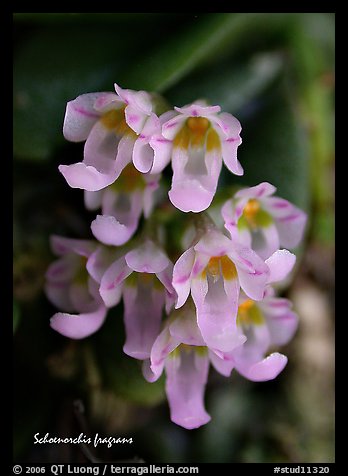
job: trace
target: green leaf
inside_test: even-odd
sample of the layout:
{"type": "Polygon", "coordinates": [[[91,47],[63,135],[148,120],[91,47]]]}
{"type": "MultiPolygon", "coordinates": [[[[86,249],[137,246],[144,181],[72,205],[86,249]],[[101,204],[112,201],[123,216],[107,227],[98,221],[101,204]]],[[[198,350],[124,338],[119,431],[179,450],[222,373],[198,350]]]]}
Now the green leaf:
{"type": "Polygon", "coordinates": [[[15,333],[18,327],[20,320],[20,309],[18,304],[17,301],[13,300],[13,334],[15,333]]]}
{"type": "Polygon", "coordinates": [[[256,45],[275,33],[282,35],[285,26],[291,23],[293,18],[292,14],[274,14],[250,13],[246,14],[218,13],[198,17],[196,22],[191,24],[183,31],[171,36],[149,55],[144,55],[142,60],[134,63],[124,77],[130,87],[161,92],[173,85],[194,69],[206,62],[219,60],[236,52],[246,43],[256,45]]]}
{"type": "Polygon", "coordinates": [[[246,58],[243,62],[225,63],[220,64],[214,69],[208,68],[198,73],[192,74],[186,78],[173,88],[169,89],[166,95],[171,102],[176,105],[182,105],[187,104],[198,98],[206,99],[211,104],[219,104],[223,110],[235,113],[250,103],[254,98],[262,93],[277,77],[283,66],[283,58],[280,54],[274,53],[265,53],[246,58]]]}
{"type": "MultiPolygon", "coordinates": [[[[129,58],[137,55],[138,41],[127,24],[122,23],[116,27],[102,24],[89,28],[72,24],[52,25],[48,28],[41,28],[30,34],[25,43],[20,41],[14,63],[14,153],[16,158],[44,160],[48,158],[56,146],[65,143],[62,132],[62,128],[67,100],[68,101],[83,93],[107,90],[112,92],[114,81],[119,82],[120,74],[129,58]]],[[[150,24],[142,26],[150,43],[155,34],[150,24]]]]}
{"type": "Polygon", "coordinates": [[[224,168],[220,183],[225,186],[229,184],[238,185],[253,186],[266,180],[277,187],[277,195],[289,200],[306,211],[309,207],[310,192],[309,173],[309,159],[308,138],[305,131],[303,122],[290,99],[290,95],[282,82],[279,88],[273,90],[268,96],[264,97],[263,107],[259,107],[259,111],[251,119],[242,121],[242,134],[243,142],[238,150],[238,157],[244,169],[244,175],[240,177],[235,177],[224,168]]]}

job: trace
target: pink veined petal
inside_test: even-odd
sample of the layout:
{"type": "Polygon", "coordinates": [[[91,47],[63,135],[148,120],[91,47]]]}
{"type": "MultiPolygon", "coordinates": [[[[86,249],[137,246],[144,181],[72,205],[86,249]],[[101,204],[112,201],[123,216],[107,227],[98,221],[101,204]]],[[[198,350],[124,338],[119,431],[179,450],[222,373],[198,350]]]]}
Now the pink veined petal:
{"type": "Polygon", "coordinates": [[[159,135],[154,135],[150,138],[149,144],[153,150],[153,161],[151,171],[150,169],[151,174],[156,174],[162,172],[169,163],[171,159],[172,152],[173,146],[171,141],[158,134],[159,135]]]}
{"type": "Polygon", "coordinates": [[[107,92],[96,99],[94,106],[95,110],[100,113],[103,114],[111,110],[117,109],[121,109],[124,105],[124,103],[115,93],[111,92],[107,92]]]}
{"type": "Polygon", "coordinates": [[[229,377],[234,367],[234,361],[231,359],[226,360],[218,356],[216,353],[209,350],[209,358],[211,363],[217,372],[226,377],[229,377]]]}
{"type": "Polygon", "coordinates": [[[175,423],[187,429],[192,429],[200,427],[210,421],[210,417],[204,407],[204,392],[208,374],[209,361],[207,356],[200,357],[196,356],[194,351],[188,352],[182,351],[179,357],[168,358],[166,362],[166,372],[167,376],[166,383],[166,392],[169,404],[171,416],[171,420],[175,423]],[[197,360],[203,361],[198,364],[197,360]]]}
{"type": "Polygon", "coordinates": [[[264,313],[271,338],[271,343],[274,345],[285,345],[293,338],[298,326],[298,315],[291,310],[291,302],[282,298],[267,298],[260,303],[260,307],[264,313]]]}
{"type": "Polygon", "coordinates": [[[190,248],[181,255],[177,261],[174,266],[173,273],[173,286],[178,295],[178,299],[175,308],[180,308],[186,301],[189,295],[191,286],[191,272],[193,267],[195,256],[194,248],[190,248]]]}
{"type": "Polygon", "coordinates": [[[129,252],[125,255],[125,259],[128,266],[133,270],[142,273],[158,273],[164,270],[168,266],[170,262],[168,258],[164,252],[150,240],[148,240],[138,247],[129,252]]]}
{"type": "MultiPolygon", "coordinates": [[[[246,199],[253,198],[257,199],[261,198],[268,197],[273,194],[274,194],[277,189],[274,186],[267,182],[263,182],[253,187],[244,188],[240,190],[235,194],[235,198],[248,198],[246,199]]],[[[266,203],[263,200],[262,203],[266,203]]]]}
{"type": "MultiPolygon", "coordinates": [[[[279,249],[280,244],[278,230],[274,224],[269,224],[268,226],[258,229],[256,233],[254,231],[249,232],[251,236],[251,248],[264,260],[270,257],[275,251],[279,249]]],[[[248,244],[242,241],[242,237],[240,237],[240,242],[246,245],[248,244]]]]}
{"type": "Polygon", "coordinates": [[[210,115],[218,114],[221,110],[221,107],[217,105],[213,106],[205,106],[198,104],[193,103],[193,104],[188,105],[183,107],[174,107],[175,110],[181,114],[183,114],[186,116],[190,116],[197,117],[199,116],[204,117],[208,117],[208,119],[210,115]]]}
{"type": "Polygon", "coordinates": [[[164,270],[160,272],[156,273],[158,280],[162,283],[165,288],[165,310],[168,315],[174,304],[177,299],[177,295],[175,290],[172,284],[173,269],[173,265],[170,261],[168,265],[164,270]]]}
{"type": "Polygon", "coordinates": [[[212,230],[207,231],[194,247],[194,251],[211,256],[223,256],[231,252],[234,248],[232,241],[221,232],[217,230],[212,229],[212,230]]]}
{"type": "Polygon", "coordinates": [[[79,314],[76,315],[64,313],[57,313],[50,319],[50,326],[55,330],[61,334],[72,339],[82,339],[98,331],[105,319],[107,312],[105,306],[100,306],[92,312],[79,314]]]}
{"type": "Polygon", "coordinates": [[[89,274],[96,282],[101,283],[101,280],[107,268],[118,258],[120,253],[118,249],[113,249],[100,245],[90,256],[87,261],[86,268],[89,274]]]}
{"type": "Polygon", "coordinates": [[[152,104],[150,94],[144,91],[136,91],[129,89],[124,89],[120,87],[116,82],[114,85],[116,92],[119,96],[125,103],[130,105],[136,108],[144,114],[149,115],[152,110],[152,104]]]}
{"type": "Polygon", "coordinates": [[[232,115],[224,112],[209,118],[214,125],[215,130],[217,131],[219,135],[222,139],[227,138],[234,138],[239,136],[241,131],[241,125],[238,119],[232,115]]]}
{"type": "Polygon", "coordinates": [[[191,279],[198,277],[199,277],[204,270],[208,264],[211,256],[208,254],[201,253],[199,252],[195,252],[195,257],[191,275],[191,279]]]}
{"type": "Polygon", "coordinates": [[[270,272],[268,267],[260,257],[252,250],[238,243],[234,243],[234,250],[228,254],[229,258],[233,261],[237,269],[240,285],[244,292],[252,299],[257,301],[263,298],[266,286],[270,272]]]}
{"type": "Polygon", "coordinates": [[[234,138],[233,137],[226,139],[221,142],[222,150],[222,156],[225,166],[234,174],[238,176],[243,176],[244,172],[243,168],[237,158],[237,152],[238,146],[242,143],[242,139],[239,136],[234,138]]]}
{"type": "Polygon", "coordinates": [[[287,358],[285,355],[275,352],[277,353],[273,353],[261,361],[250,365],[245,364],[241,365],[240,364],[236,365],[236,369],[241,375],[250,380],[255,382],[271,380],[277,377],[287,364],[287,358]]]}
{"type": "Polygon", "coordinates": [[[221,209],[221,214],[224,220],[224,226],[229,232],[233,241],[238,241],[246,246],[251,247],[251,236],[249,228],[238,229],[238,219],[242,216],[244,208],[248,200],[247,198],[243,198],[238,200],[232,199],[226,201],[221,209]]]}
{"type": "Polygon", "coordinates": [[[80,263],[78,256],[71,254],[66,254],[68,255],[63,255],[60,259],[56,260],[50,264],[45,274],[45,277],[48,282],[52,282],[67,283],[71,281],[75,275],[79,267],[80,263]]]}
{"type": "MultiPolygon", "coordinates": [[[[178,114],[162,124],[162,134],[164,138],[169,140],[172,141],[183,126],[184,123],[187,119],[187,117],[183,115],[178,114]]],[[[163,121],[160,118],[161,122],[163,121]]]]}
{"type": "Polygon", "coordinates": [[[204,346],[205,344],[204,340],[198,327],[197,322],[195,310],[193,306],[189,306],[188,309],[183,308],[182,310],[176,312],[177,316],[173,322],[169,326],[169,330],[171,335],[177,339],[182,343],[189,345],[200,346],[204,346]]]}
{"type": "Polygon", "coordinates": [[[262,200],[262,204],[263,208],[271,214],[275,218],[284,218],[288,216],[294,215],[294,213],[301,210],[293,205],[292,203],[284,199],[277,196],[272,197],[268,196],[262,200]]]}
{"type": "Polygon", "coordinates": [[[239,284],[237,279],[231,280],[226,284],[221,276],[216,282],[209,275],[207,279],[200,278],[192,280],[191,288],[191,292],[197,311],[197,323],[206,345],[214,351],[227,352],[231,351],[245,341],[245,337],[240,332],[236,325],[236,318],[238,306],[239,288],[239,284]],[[226,294],[225,286],[228,290],[226,294]]]}
{"type": "Polygon", "coordinates": [[[79,188],[85,190],[91,191],[91,192],[100,190],[106,187],[116,180],[115,173],[103,173],[99,171],[93,166],[89,166],[82,162],[79,162],[71,165],[60,165],[58,168],[71,188],[79,188]]]}
{"type": "Polygon", "coordinates": [[[269,268],[270,272],[268,279],[268,283],[272,283],[281,281],[285,279],[289,274],[292,270],[295,264],[296,260],[296,256],[287,250],[283,249],[284,250],[278,250],[271,255],[265,262],[269,268]]]}
{"type": "Polygon", "coordinates": [[[96,100],[97,100],[105,95],[105,93],[87,93],[79,96],[74,100],[68,102],[66,109],[63,127],[63,134],[66,139],[73,142],[78,142],[86,140],[92,128],[101,115],[97,112],[94,107],[96,100]]]}
{"type": "Polygon", "coordinates": [[[137,134],[141,134],[143,130],[147,120],[149,116],[142,111],[137,107],[136,106],[128,105],[125,110],[125,114],[126,122],[131,129],[137,134]]]}
{"type": "Polygon", "coordinates": [[[102,277],[99,291],[102,298],[104,302],[107,307],[111,307],[115,305],[120,301],[122,292],[122,288],[121,283],[133,272],[127,265],[124,257],[117,260],[109,266],[102,277]]]}
{"type": "Polygon", "coordinates": [[[84,193],[84,204],[86,208],[86,209],[91,211],[96,210],[101,207],[103,194],[103,191],[101,190],[93,192],[94,191],[89,191],[85,190],[84,193]]]}
{"type": "Polygon", "coordinates": [[[150,367],[152,373],[151,377],[153,381],[157,380],[160,376],[162,374],[165,363],[165,361],[170,353],[180,344],[180,341],[172,336],[169,331],[168,325],[165,325],[164,329],[161,332],[156,339],[152,347],[151,352],[150,360],[151,364],[150,367]]]}
{"type": "Polygon", "coordinates": [[[56,235],[50,235],[50,245],[52,250],[56,255],[61,256],[70,253],[74,253],[81,256],[89,257],[91,253],[95,250],[98,245],[96,241],[92,240],[86,240],[72,239],[63,237],[56,235]]]}

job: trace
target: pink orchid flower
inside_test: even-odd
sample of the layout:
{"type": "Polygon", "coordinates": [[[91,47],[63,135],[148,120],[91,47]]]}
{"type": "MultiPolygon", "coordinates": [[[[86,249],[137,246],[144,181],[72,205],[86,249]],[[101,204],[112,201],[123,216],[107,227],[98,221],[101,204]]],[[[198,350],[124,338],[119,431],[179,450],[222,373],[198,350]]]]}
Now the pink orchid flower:
{"type": "Polygon", "coordinates": [[[137,171],[132,164],[128,164],[124,169],[116,182],[102,190],[94,192],[88,191],[84,191],[85,205],[88,210],[95,210],[101,207],[102,214],[97,216],[91,225],[92,232],[96,239],[107,245],[120,246],[127,242],[137,230],[138,225],[142,212],[146,218],[148,218],[154,206],[154,193],[157,189],[159,185],[160,174],[143,174],[137,171]]]}
{"type": "MultiPolygon", "coordinates": [[[[70,239],[54,235],[51,239],[51,246],[54,253],[60,258],[51,264],[46,273],[45,291],[48,298],[54,305],[63,311],[55,314],[50,321],[51,327],[62,335],[74,339],[84,338],[99,330],[105,320],[107,309],[99,294],[98,275],[103,272],[99,263],[96,267],[92,260],[98,249],[97,243],[89,240],[70,239]],[[71,314],[75,312],[79,314],[71,314]]],[[[105,259],[102,268],[106,266],[105,259]]]]}
{"type": "MultiPolygon", "coordinates": [[[[160,121],[154,112],[150,94],[144,91],[135,91],[123,89],[115,83],[115,89],[117,94],[110,92],[92,93],[84,94],[71,101],[67,105],[63,128],[63,132],[66,139],[73,142],[85,141],[83,161],[70,165],[60,165],[59,170],[63,175],[70,186],[74,188],[79,188],[89,191],[98,191],[113,183],[128,164],[132,162],[134,147],[138,140],[148,142],[153,135],[160,130],[160,121]]],[[[151,153],[152,148],[148,146],[146,151],[151,153]]]]}
{"type": "Polygon", "coordinates": [[[238,120],[230,114],[221,112],[220,106],[207,106],[199,102],[181,108],[175,107],[176,114],[172,112],[166,114],[162,129],[163,138],[153,141],[152,145],[155,152],[166,157],[170,154],[173,171],[172,186],[169,192],[169,197],[174,206],[184,212],[199,212],[206,209],[210,204],[215,194],[223,160],[228,170],[237,175],[243,175],[243,170],[237,158],[237,148],[242,142],[240,136],[241,126],[238,120]]]}
{"type": "Polygon", "coordinates": [[[272,195],[276,192],[276,188],[267,182],[263,182],[256,186],[239,190],[232,199],[228,200],[223,206],[221,212],[225,222],[226,229],[230,232],[232,239],[238,240],[242,243],[252,248],[260,256],[264,259],[268,258],[272,253],[281,247],[292,249],[299,244],[303,236],[307,218],[306,214],[301,210],[286,200],[272,195]]]}
{"type": "Polygon", "coordinates": [[[163,309],[165,306],[167,314],[175,301],[175,293],[171,282],[173,265],[161,248],[148,239],[142,244],[128,252],[109,266],[102,277],[99,292],[106,306],[110,307],[116,305],[123,296],[124,308],[124,319],[126,334],[126,340],[123,349],[126,354],[141,360],[149,357],[152,345],[160,330],[163,309]]]}

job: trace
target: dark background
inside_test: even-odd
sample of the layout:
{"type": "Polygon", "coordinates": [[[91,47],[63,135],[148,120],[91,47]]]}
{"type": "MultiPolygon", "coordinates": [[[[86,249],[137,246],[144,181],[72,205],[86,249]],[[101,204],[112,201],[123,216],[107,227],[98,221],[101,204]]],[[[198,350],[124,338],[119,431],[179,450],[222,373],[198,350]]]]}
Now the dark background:
{"type": "Polygon", "coordinates": [[[15,462],[53,462],[119,461],[138,457],[150,463],[173,462],[334,462],[334,456],[334,146],[334,13],[210,13],[186,14],[134,13],[86,14],[15,13],[14,18],[14,273],[13,323],[15,360],[14,457],[15,462]],[[287,367],[274,382],[252,383],[234,373],[228,380],[211,369],[206,394],[206,406],[213,420],[202,429],[187,431],[171,423],[164,393],[164,379],[152,385],[143,380],[139,363],[122,354],[124,335],[121,306],[111,311],[106,323],[98,333],[82,341],[71,341],[50,330],[49,318],[56,311],[43,294],[44,274],[53,257],[49,249],[49,235],[53,233],[76,238],[92,238],[89,225],[94,216],[83,209],[83,191],[69,189],[57,168],[60,163],[68,164],[82,159],[83,144],[66,143],[61,132],[66,102],[83,93],[113,89],[115,80],[123,87],[160,92],[173,105],[181,106],[201,97],[235,115],[241,121],[243,143],[237,152],[246,174],[240,179],[223,170],[215,205],[236,184],[254,185],[261,181],[271,181],[278,189],[277,194],[294,202],[310,214],[304,244],[296,252],[298,259],[292,283],[280,292],[292,300],[301,321],[294,340],[282,350],[290,358],[287,367]],[[33,445],[34,433],[65,437],[78,435],[131,436],[135,444],[82,448],[76,445],[33,445]]]}

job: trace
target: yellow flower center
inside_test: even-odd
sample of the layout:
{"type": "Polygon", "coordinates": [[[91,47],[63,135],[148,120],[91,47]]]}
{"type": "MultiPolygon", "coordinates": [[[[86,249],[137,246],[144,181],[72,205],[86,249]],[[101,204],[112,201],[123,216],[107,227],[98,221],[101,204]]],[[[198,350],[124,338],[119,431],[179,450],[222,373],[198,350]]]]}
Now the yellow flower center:
{"type": "Polygon", "coordinates": [[[237,325],[260,325],[264,323],[264,317],[261,311],[252,299],[248,299],[238,306],[237,325]]]}
{"type": "Polygon", "coordinates": [[[118,135],[124,135],[128,134],[132,135],[136,133],[127,125],[125,118],[125,108],[121,108],[119,109],[113,109],[103,114],[100,120],[104,127],[110,131],[114,131],[118,135]]]}
{"type": "Polygon", "coordinates": [[[237,271],[235,266],[231,260],[225,255],[221,257],[211,257],[206,267],[202,273],[202,277],[205,279],[207,272],[216,280],[222,275],[224,279],[231,280],[237,278],[237,271]]]}
{"type": "Polygon", "coordinates": [[[216,131],[212,128],[209,120],[204,117],[189,117],[174,139],[174,147],[180,147],[186,149],[190,146],[195,147],[203,147],[205,144],[207,151],[220,148],[220,139],[216,131]]]}
{"type": "Polygon", "coordinates": [[[260,203],[255,199],[250,199],[247,203],[245,207],[243,212],[245,216],[249,223],[253,225],[255,221],[255,218],[260,209],[260,203]]]}

